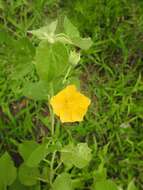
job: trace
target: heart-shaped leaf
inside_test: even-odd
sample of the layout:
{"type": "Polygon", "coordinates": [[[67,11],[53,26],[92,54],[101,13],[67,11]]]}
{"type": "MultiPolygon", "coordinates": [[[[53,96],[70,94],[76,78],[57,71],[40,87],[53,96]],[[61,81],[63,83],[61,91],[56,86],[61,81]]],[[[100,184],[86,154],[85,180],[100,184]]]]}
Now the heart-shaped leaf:
{"type": "Polygon", "coordinates": [[[79,168],[82,168],[88,165],[92,157],[91,150],[88,146],[87,143],[81,143],[77,144],[77,146],[72,145],[74,144],[70,144],[64,147],[61,151],[61,159],[64,164],[70,166],[74,165],[75,166],[79,168]]]}
{"type": "Polygon", "coordinates": [[[14,182],[16,178],[16,169],[12,160],[11,159],[11,158],[7,152],[5,153],[4,153],[0,159],[0,182],[4,187],[4,185],[7,186],[11,185],[14,182]]]}
{"type": "Polygon", "coordinates": [[[52,190],[73,190],[72,183],[72,181],[70,175],[66,173],[63,173],[59,175],[58,176],[55,180],[53,184],[52,190]]]}
{"type": "Polygon", "coordinates": [[[37,72],[39,75],[40,79],[45,81],[50,82],[61,76],[66,72],[68,65],[68,53],[66,48],[63,44],[59,42],[52,44],[50,44],[46,41],[42,41],[39,45],[36,52],[35,63],[37,72]]]}
{"type": "Polygon", "coordinates": [[[28,186],[32,186],[37,184],[37,178],[38,178],[40,174],[39,173],[39,169],[37,168],[31,168],[27,166],[24,164],[22,164],[19,169],[19,174],[18,172],[19,179],[21,183],[22,184],[28,186]]]}

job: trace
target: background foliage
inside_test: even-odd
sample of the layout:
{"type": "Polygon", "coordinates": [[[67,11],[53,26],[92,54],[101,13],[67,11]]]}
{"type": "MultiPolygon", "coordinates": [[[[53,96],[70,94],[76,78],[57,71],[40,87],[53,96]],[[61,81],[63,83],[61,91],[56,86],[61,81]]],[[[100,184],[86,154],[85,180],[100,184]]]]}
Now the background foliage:
{"type": "MultiPolygon", "coordinates": [[[[50,188],[47,184],[47,179],[54,179],[53,190],[64,189],[103,189],[106,185],[107,189],[117,190],[117,186],[128,190],[143,189],[143,164],[142,159],[143,155],[143,123],[142,119],[143,111],[143,83],[142,79],[143,23],[143,2],[140,0],[82,0],[84,1],[76,0],[72,1],[68,0],[38,0],[32,1],[22,0],[8,1],[0,0],[0,132],[0,170],[3,171],[0,177],[0,189],[4,189],[8,185],[10,190],[21,189],[37,190],[50,188]],[[47,24],[51,20],[60,16],[66,15],[78,29],[83,37],[91,37],[93,41],[92,47],[88,51],[82,50],[80,63],[76,68],[74,75],[79,76],[82,90],[92,99],[92,105],[84,121],[73,125],[65,124],[59,128],[59,122],[56,123],[56,135],[55,139],[50,140],[51,134],[49,127],[50,123],[49,111],[46,100],[35,100],[27,98],[23,92],[28,85],[40,81],[34,65],[36,50],[39,40],[26,31],[35,30],[47,24]],[[87,156],[87,160],[83,160],[83,155],[78,152],[78,146],[84,147],[87,156]],[[55,168],[58,167],[54,177],[50,174],[53,163],[55,168]],[[72,161],[73,169],[68,164],[72,154],[75,159],[72,161]],[[63,164],[60,163],[59,152],[62,156],[63,164]],[[70,148],[70,151],[65,155],[65,150],[70,148]],[[45,155],[47,155],[49,163],[45,161],[45,155]],[[55,162],[52,161],[53,155],[56,157],[55,162]],[[88,162],[88,167],[81,167],[88,162]],[[47,142],[51,142],[50,143],[47,150],[47,142]],[[3,173],[8,170],[10,174],[3,173]],[[82,162],[78,162],[79,158],[82,162]]],[[[31,90],[36,97],[41,96],[41,92],[31,85],[31,90]]]]}

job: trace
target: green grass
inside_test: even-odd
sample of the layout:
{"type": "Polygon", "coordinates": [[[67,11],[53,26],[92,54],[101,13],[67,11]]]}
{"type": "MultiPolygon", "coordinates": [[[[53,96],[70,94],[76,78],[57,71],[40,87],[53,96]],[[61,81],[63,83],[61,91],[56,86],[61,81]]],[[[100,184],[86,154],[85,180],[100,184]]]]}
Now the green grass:
{"type": "Polygon", "coordinates": [[[45,110],[46,114],[49,114],[45,107],[46,101],[34,101],[28,99],[22,108],[15,108],[17,111],[16,115],[11,109],[12,105],[19,106],[22,99],[22,87],[29,81],[37,81],[38,77],[32,63],[35,53],[37,42],[34,38],[27,34],[27,31],[38,28],[46,23],[50,19],[55,18],[59,14],[66,14],[77,27],[84,36],[91,36],[94,42],[93,46],[87,51],[82,53],[82,58],[76,72],[80,72],[81,84],[83,92],[92,98],[92,104],[83,122],[72,125],[65,125],[60,130],[59,142],[63,145],[71,141],[78,142],[87,142],[92,149],[93,153],[93,159],[89,168],[82,171],[76,169],[71,172],[73,176],[80,175],[84,179],[87,190],[93,183],[93,178],[97,175],[101,175],[96,173],[100,164],[107,170],[107,178],[112,179],[120,186],[126,189],[130,181],[134,179],[139,190],[143,189],[143,123],[143,82],[142,78],[143,66],[143,58],[142,54],[143,48],[143,20],[143,2],[140,0],[122,1],[124,0],[83,0],[82,4],[80,0],[49,1],[11,1],[11,4],[4,0],[3,8],[0,14],[0,103],[3,113],[0,112],[0,150],[1,156],[6,149],[12,156],[17,150],[17,144],[24,140],[33,139],[38,142],[43,137],[51,134],[44,123],[45,116],[42,111],[45,110]],[[38,135],[34,132],[38,130],[38,135]],[[108,151],[106,149],[108,144],[108,151]]]}

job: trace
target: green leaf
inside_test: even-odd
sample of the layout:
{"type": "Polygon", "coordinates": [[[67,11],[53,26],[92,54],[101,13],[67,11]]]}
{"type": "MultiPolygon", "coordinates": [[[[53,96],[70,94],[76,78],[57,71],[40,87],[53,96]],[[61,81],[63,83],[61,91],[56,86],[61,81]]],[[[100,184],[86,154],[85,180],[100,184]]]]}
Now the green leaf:
{"type": "Polygon", "coordinates": [[[38,165],[40,162],[41,161],[45,158],[49,151],[48,150],[48,145],[44,143],[44,144],[39,145],[31,154],[28,159],[26,163],[26,165],[30,167],[34,167],[38,166],[38,165]]]}
{"type": "Polygon", "coordinates": [[[88,165],[92,157],[91,153],[91,149],[88,147],[87,143],[79,143],[76,147],[75,149],[73,161],[74,165],[79,168],[82,168],[88,165]]]}
{"type": "Polygon", "coordinates": [[[74,178],[76,179],[72,179],[72,185],[73,189],[84,189],[84,181],[80,178],[74,178]]]}
{"type": "MultiPolygon", "coordinates": [[[[16,81],[15,85],[16,84],[17,84],[16,87],[17,88],[20,90],[21,89],[17,87],[19,82],[21,86],[21,82],[19,81],[23,81],[24,77],[34,72],[34,66],[32,62],[35,55],[35,48],[34,46],[28,38],[22,38],[18,40],[14,40],[10,43],[9,41],[8,45],[9,45],[11,49],[11,53],[10,60],[9,60],[13,66],[11,69],[12,69],[10,73],[10,77],[11,79],[16,81]]],[[[13,91],[15,91],[14,88],[13,91]]]]}
{"type": "Polygon", "coordinates": [[[10,185],[15,181],[16,177],[16,167],[14,165],[12,160],[11,159],[11,158],[7,152],[5,153],[4,153],[0,159],[0,183],[1,183],[6,186],[9,186],[10,185]]]}
{"type": "Polygon", "coordinates": [[[17,180],[10,186],[10,190],[27,190],[27,187],[26,187],[19,182],[19,180],[17,180]]]}
{"type": "Polygon", "coordinates": [[[106,180],[107,174],[107,169],[105,168],[104,167],[102,163],[101,163],[97,171],[96,169],[94,173],[95,173],[95,181],[97,181],[106,180]]]}
{"type": "Polygon", "coordinates": [[[73,166],[74,162],[73,164],[73,160],[75,148],[73,144],[68,144],[70,145],[66,145],[61,151],[61,159],[64,164],[69,167],[69,168],[73,166]]]}
{"type": "Polygon", "coordinates": [[[66,44],[70,44],[78,47],[84,50],[85,50],[89,49],[92,45],[93,43],[91,39],[92,38],[88,38],[74,37],[69,37],[68,35],[61,33],[62,34],[58,34],[56,37],[56,40],[54,41],[60,42],[66,44]]]}
{"type": "Polygon", "coordinates": [[[92,156],[91,154],[91,150],[88,146],[87,143],[80,143],[76,146],[75,146],[71,144],[68,145],[64,147],[61,151],[61,159],[64,164],[68,166],[72,166],[73,165],[79,168],[82,168],[88,165],[90,161],[92,156]]]}
{"type": "Polygon", "coordinates": [[[109,180],[100,180],[102,181],[97,181],[94,186],[95,190],[118,190],[118,187],[117,186],[113,181],[109,180]]]}
{"type": "Polygon", "coordinates": [[[85,50],[89,49],[92,45],[93,43],[91,39],[92,38],[73,38],[71,39],[74,45],[79,47],[84,50],[85,50]]]}
{"type": "MultiPolygon", "coordinates": [[[[95,181],[97,181],[106,180],[107,176],[107,169],[104,167],[105,163],[103,159],[101,159],[101,161],[98,167],[99,168],[94,171],[94,175],[95,181]]],[[[105,145],[102,151],[104,150],[104,153],[106,148],[107,150],[107,145],[106,147],[105,145]]]]}
{"type": "Polygon", "coordinates": [[[135,185],[134,180],[132,180],[128,185],[128,186],[127,190],[138,190],[136,186],[135,185]]]}
{"type": "Polygon", "coordinates": [[[35,66],[36,64],[37,73],[38,73],[41,80],[45,80],[49,82],[54,79],[59,77],[63,75],[67,69],[68,65],[68,55],[66,47],[62,43],[58,42],[53,44],[50,44],[46,41],[42,41],[37,49],[35,61],[36,61],[35,66]]]}
{"type": "Polygon", "coordinates": [[[56,31],[58,24],[57,20],[53,22],[52,22],[46,26],[40,28],[40,29],[29,31],[31,33],[41,40],[43,40],[47,41],[52,44],[57,42],[61,42],[61,43],[74,45],[81,48],[86,50],[90,48],[92,44],[92,40],[89,38],[81,38],[78,30],[70,21],[66,16],[62,24],[63,26],[63,30],[65,30],[61,33],[56,34],[57,30],[56,31]]]}
{"type": "MultiPolygon", "coordinates": [[[[58,93],[60,90],[61,92],[61,88],[62,89],[65,87],[63,83],[63,77],[58,77],[60,78],[53,79],[51,83],[51,85],[53,88],[54,95],[58,93]]],[[[53,94],[49,94],[52,95],[53,97],[53,94]]]]}
{"type": "MultiPolygon", "coordinates": [[[[34,186],[28,186],[22,185],[17,179],[16,183],[12,184],[12,186],[10,186],[8,190],[41,190],[40,185],[40,183],[39,183],[34,186]]],[[[4,190],[3,188],[2,190],[4,190]]],[[[0,190],[1,190],[1,189],[0,188],[0,190]]]]}
{"type": "Polygon", "coordinates": [[[33,83],[29,83],[29,82],[25,84],[25,85],[23,89],[23,95],[32,99],[37,100],[46,100],[48,99],[49,89],[49,85],[44,83],[43,81],[38,81],[40,82],[33,83]]]}
{"type": "Polygon", "coordinates": [[[28,186],[32,186],[37,184],[37,179],[39,176],[39,169],[37,168],[31,168],[29,167],[24,164],[22,164],[19,169],[19,174],[18,172],[19,179],[21,183],[22,184],[28,186]]]}
{"type": "Polygon", "coordinates": [[[81,38],[78,30],[70,21],[67,17],[65,17],[64,22],[64,26],[65,34],[67,35],[63,36],[63,39],[62,40],[70,44],[72,44],[81,48],[82,49],[86,50],[90,48],[93,42],[92,42],[91,38],[81,38]]]}
{"type": "Polygon", "coordinates": [[[0,181],[0,190],[7,190],[7,189],[6,185],[3,184],[1,180],[0,181]]]}
{"type": "Polygon", "coordinates": [[[2,0],[0,0],[0,9],[4,10],[4,6],[2,0]]]}
{"type": "Polygon", "coordinates": [[[51,174],[51,168],[46,165],[46,166],[43,167],[41,173],[41,175],[40,175],[43,180],[49,182],[50,172],[51,174]]]}
{"type": "Polygon", "coordinates": [[[24,160],[25,161],[27,161],[32,152],[38,147],[38,143],[37,143],[34,141],[24,141],[23,143],[19,144],[18,150],[19,148],[19,153],[20,153],[24,160]]]}
{"type": "Polygon", "coordinates": [[[51,43],[53,43],[55,40],[55,33],[57,25],[57,21],[57,20],[50,23],[46,26],[40,28],[40,29],[30,31],[28,31],[34,35],[38,38],[42,40],[47,40],[51,43]]]}
{"type": "Polygon", "coordinates": [[[31,189],[29,190],[41,190],[41,186],[39,182],[38,184],[31,189]]]}
{"type": "Polygon", "coordinates": [[[73,37],[78,37],[79,39],[80,35],[78,29],[73,25],[67,17],[65,17],[64,22],[64,28],[65,32],[68,36],[72,38],[73,37]]]}
{"type": "Polygon", "coordinates": [[[56,37],[56,41],[55,39],[56,42],[60,42],[64,44],[69,44],[74,45],[70,37],[67,35],[63,33],[59,33],[56,37]]]}
{"type": "Polygon", "coordinates": [[[65,173],[61,173],[63,174],[58,175],[53,184],[52,189],[53,190],[73,190],[72,183],[72,181],[69,174],[65,173]]]}

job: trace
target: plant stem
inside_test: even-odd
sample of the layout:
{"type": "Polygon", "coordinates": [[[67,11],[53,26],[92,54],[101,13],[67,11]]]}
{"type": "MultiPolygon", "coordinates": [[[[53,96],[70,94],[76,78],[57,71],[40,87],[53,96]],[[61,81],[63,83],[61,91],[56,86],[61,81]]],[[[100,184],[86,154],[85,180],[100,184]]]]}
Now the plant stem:
{"type": "Polygon", "coordinates": [[[54,175],[54,171],[53,166],[54,168],[54,162],[56,154],[56,151],[55,151],[52,156],[50,168],[50,183],[52,186],[52,183],[54,175]]]}
{"type": "MultiPolygon", "coordinates": [[[[54,135],[54,128],[55,120],[53,111],[50,105],[49,106],[50,113],[51,119],[51,132],[52,138],[54,135]]],[[[53,86],[51,83],[51,96],[53,96],[54,95],[53,86]]],[[[49,98],[49,102],[50,102],[50,96],[49,98]]],[[[49,103],[49,104],[50,104],[51,103],[49,103]]]]}
{"type": "Polygon", "coordinates": [[[51,133],[53,137],[54,135],[54,122],[55,124],[54,114],[52,110],[51,111],[51,133]]]}
{"type": "Polygon", "coordinates": [[[72,68],[72,66],[69,66],[69,67],[66,74],[65,75],[65,76],[63,80],[63,85],[65,83],[67,78],[69,75],[72,68]]]}
{"type": "Polygon", "coordinates": [[[56,172],[58,170],[62,164],[62,162],[60,162],[57,166],[54,171],[56,172]]]}

